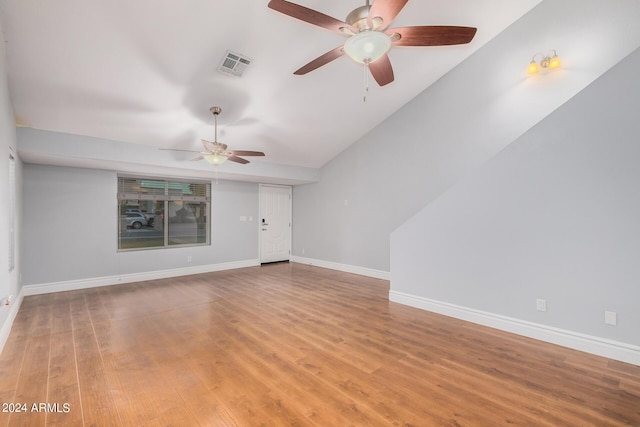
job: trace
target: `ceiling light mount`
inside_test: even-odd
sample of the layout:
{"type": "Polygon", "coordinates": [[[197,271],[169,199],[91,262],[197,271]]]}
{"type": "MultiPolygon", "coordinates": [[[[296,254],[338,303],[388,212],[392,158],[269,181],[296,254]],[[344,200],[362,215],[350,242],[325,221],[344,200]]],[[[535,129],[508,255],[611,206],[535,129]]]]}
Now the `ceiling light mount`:
{"type": "Polygon", "coordinates": [[[535,74],[539,72],[541,67],[549,70],[560,68],[561,63],[556,51],[553,48],[549,53],[545,54],[539,52],[533,55],[532,59],[527,69],[527,74],[535,74]],[[535,61],[537,57],[541,57],[539,61],[535,61]]]}

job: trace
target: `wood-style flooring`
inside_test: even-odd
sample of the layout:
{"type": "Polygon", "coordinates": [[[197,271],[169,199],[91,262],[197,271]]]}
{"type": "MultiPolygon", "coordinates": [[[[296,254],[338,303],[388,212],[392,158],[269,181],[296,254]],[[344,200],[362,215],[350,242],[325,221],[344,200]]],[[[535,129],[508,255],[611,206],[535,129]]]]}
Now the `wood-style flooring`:
{"type": "Polygon", "coordinates": [[[389,302],[389,282],[294,263],[271,265],[153,281],[25,297],[0,360],[0,425],[23,426],[494,426],[640,426],[640,368],[389,302]]]}

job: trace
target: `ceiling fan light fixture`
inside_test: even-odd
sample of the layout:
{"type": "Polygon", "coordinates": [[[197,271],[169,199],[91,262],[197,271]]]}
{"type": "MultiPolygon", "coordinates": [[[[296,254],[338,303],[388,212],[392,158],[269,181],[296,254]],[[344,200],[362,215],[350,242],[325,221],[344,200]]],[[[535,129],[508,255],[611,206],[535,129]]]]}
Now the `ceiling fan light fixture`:
{"type": "Polygon", "coordinates": [[[204,159],[209,163],[215,166],[217,166],[225,162],[228,158],[226,155],[220,154],[203,154],[204,159]]]}
{"type": "Polygon", "coordinates": [[[344,51],[350,58],[357,62],[362,64],[375,62],[388,52],[391,47],[391,39],[385,34],[379,31],[365,30],[347,39],[344,45],[344,51]]]}
{"type": "Polygon", "coordinates": [[[212,165],[216,166],[220,165],[228,160],[236,163],[245,164],[250,163],[249,161],[239,156],[262,156],[266,155],[262,151],[239,150],[228,150],[227,145],[217,141],[217,116],[221,113],[222,109],[218,106],[214,106],[210,108],[210,110],[214,117],[214,126],[215,138],[213,142],[203,139],[201,141],[205,151],[199,151],[179,149],[166,149],[173,151],[179,151],[196,152],[201,155],[191,160],[193,161],[198,161],[203,159],[212,165]]]}
{"type": "MultiPolygon", "coordinates": [[[[304,75],[346,55],[356,62],[362,64],[365,74],[370,73],[381,88],[394,81],[393,67],[387,53],[391,47],[402,46],[442,46],[468,44],[474,37],[478,28],[472,27],[431,25],[389,28],[409,0],[365,0],[365,4],[351,11],[344,21],[287,0],[269,0],[268,8],[293,18],[342,35],[351,35],[345,43],[319,56],[294,72],[295,75],[304,75]]],[[[367,81],[365,77],[365,100],[366,96],[367,81]]]]}

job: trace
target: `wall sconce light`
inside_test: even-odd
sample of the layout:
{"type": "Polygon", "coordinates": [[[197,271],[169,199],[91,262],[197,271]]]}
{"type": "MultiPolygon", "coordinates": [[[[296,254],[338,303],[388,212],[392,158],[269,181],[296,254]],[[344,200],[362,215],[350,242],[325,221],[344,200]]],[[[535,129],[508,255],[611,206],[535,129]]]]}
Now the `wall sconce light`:
{"type": "Polygon", "coordinates": [[[527,69],[527,74],[534,74],[540,71],[539,67],[551,69],[556,69],[560,67],[561,63],[556,51],[552,49],[552,54],[551,52],[545,55],[541,53],[537,53],[533,56],[531,61],[527,69]],[[536,57],[540,56],[541,58],[539,62],[536,61],[536,57]]]}

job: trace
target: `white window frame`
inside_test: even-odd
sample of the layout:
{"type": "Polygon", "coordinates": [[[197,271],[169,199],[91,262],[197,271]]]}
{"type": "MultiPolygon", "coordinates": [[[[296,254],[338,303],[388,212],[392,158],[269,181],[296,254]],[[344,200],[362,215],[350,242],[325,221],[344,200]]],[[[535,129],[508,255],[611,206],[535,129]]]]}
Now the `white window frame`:
{"type": "Polygon", "coordinates": [[[207,246],[211,244],[211,182],[201,180],[163,177],[122,174],[117,174],[117,212],[116,219],[118,223],[117,232],[117,248],[118,252],[180,248],[194,246],[207,246]],[[164,210],[165,214],[163,220],[164,240],[164,244],[160,246],[132,248],[120,248],[120,235],[121,231],[120,210],[120,200],[150,200],[156,202],[164,202],[164,210]],[[194,202],[206,203],[206,241],[201,243],[175,244],[169,244],[169,202],[173,201],[194,202]],[[127,180],[154,181],[160,181],[164,182],[164,189],[158,189],[147,194],[141,191],[136,192],[123,182],[127,180]],[[170,184],[176,183],[204,185],[204,194],[198,195],[189,195],[179,191],[171,190],[170,184]]]}

